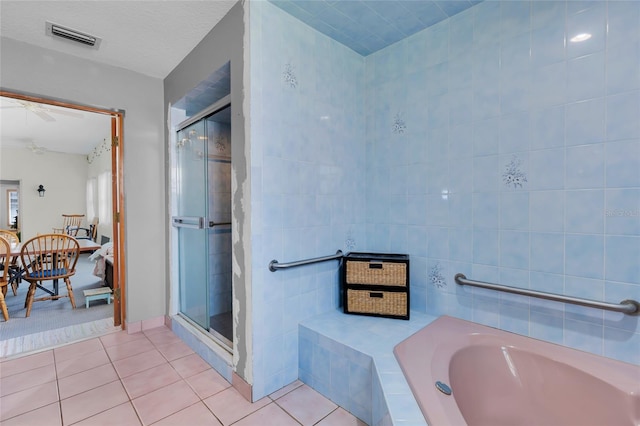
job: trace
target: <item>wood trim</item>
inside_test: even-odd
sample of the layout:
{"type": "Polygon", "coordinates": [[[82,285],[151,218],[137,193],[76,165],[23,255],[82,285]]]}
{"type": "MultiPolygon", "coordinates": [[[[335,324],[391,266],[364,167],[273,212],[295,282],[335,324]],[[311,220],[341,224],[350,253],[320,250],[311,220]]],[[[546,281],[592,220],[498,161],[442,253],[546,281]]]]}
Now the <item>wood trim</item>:
{"type": "Polygon", "coordinates": [[[112,116],[112,170],[117,172],[112,174],[112,193],[113,199],[112,203],[114,212],[113,231],[114,258],[118,265],[114,277],[114,288],[118,288],[120,297],[116,302],[114,308],[114,325],[119,326],[126,330],[126,293],[125,289],[126,271],[126,263],[124,239],[125,222],[124,215],[124,201],[123,178],[124,174],[123,165],[123,122],[121,114],[112,116]]]}
{"type": "Polygon", "coordinates": [[[126,323],[126,291],[124,291],[126,282],[126,256],[124,256],[125,252],[125,212],[124,177],[124,118],[122,114],[119,114],[118,119],[118,137],[119,141],[118,146],[119,159],[118,164],[117,174],[119,182],[119,190],[118,194],[120,211],[119,209],[120,239],[120,252],[122,253],[120,266],[118,270],[122,292],[122,298],[121,302],[122,306],[121,323],[123,327],[126,323]]]}
{"type": "Polygon", "coordinates": [[[126,275],[124,221],[124,187],[123,158],[124,154],[123,147],[123,125],[124,112],[120,110],[112,110],[43,97],[4,90],[0,90],[0,96],[42,104],[51,105],[95,113],[110,115],[112,119],[112,136],[118,136],[118,146],[112,150],[112,192],[114,212],[118,212],[119,222],[115,221],[116,217],[114,213],[113,224],[114,250],[114,288],[117,283],[121,296],[121,303],[114,302],[114,325],[125,328],[126,307],[125,300],[125,279],[126,275]]]}
{"type": "Polygon", "coordinates": [[[120,240],[119,236],[120,226],[118,219],[119,206],[118,202],[119,198],[118,193],[119,182],[117,177],[118,155],[118,148],[116,143],[118,132],[118,121],[116,116],[111,116],[111,163],[112,177],[111,181],[112,191],[112,216],[113,256],[115,270],[113,276],[114,306],[114,326],[122,326],[122,294],[119,270],[121,263],[121,252],[119,244],[120,240]]]}
{"type": "Polygon", "coordinates": [[[6,90],[0,90],[0,96],[32,102],[62,107],[84,111],[111,115],[115,114],[123,116],[122,111],[113,110],[85,105],[79,104],[75,104],[70,102],[46,98],[14,92],[4,91],[6,90]]]}

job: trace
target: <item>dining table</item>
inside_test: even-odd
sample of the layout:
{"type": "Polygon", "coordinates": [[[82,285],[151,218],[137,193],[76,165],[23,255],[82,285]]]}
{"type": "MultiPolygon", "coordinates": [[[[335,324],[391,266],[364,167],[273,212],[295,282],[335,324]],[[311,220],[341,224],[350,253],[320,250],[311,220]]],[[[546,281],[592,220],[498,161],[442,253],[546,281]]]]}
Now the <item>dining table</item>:
{"type": "MultiPolygon", "coordinates": [[[[89,239],[77,239],[79,246],[79,252],[82,253],[92,252],[101,248],[101,245],[89,239]]],[[[11,258],[20,257],[22,247],[22,243],[17,243],[15,244],[11,244],[10,249],[10,253],[9,255],[11,258]]],[[[13,272],[9,278],[8,282],[8,286],[11,286],[14,282],[19,283],[24,271],[21,267],[20,270],[13,272]]],[[[52,296],[57,296],[59,292],[58,280],[56,278],[53,282],[53,291],[47,289],[41,286],[37,286],[52,296]]],[[[4,256],[0,253],[0,257],[4,256]]]]}
{"type": "MultiPolygon", "coordinates": [[[[101,248],[101,245],[91,240],[87,239],[77,239],[79,246],[79,252],[82,253],[88,252],[92,252],[101,248]]],[[[10,257],[16,256],[20,256],[21,251],[22,247],[22,243],[18,243],[16,244],[11,244],[10,253],[10,257]]]]}

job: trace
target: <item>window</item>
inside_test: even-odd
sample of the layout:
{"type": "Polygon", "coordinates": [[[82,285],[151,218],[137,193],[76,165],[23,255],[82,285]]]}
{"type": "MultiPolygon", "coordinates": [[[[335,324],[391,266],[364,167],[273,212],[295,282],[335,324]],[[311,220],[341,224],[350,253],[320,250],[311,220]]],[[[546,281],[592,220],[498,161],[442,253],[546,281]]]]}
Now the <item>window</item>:
{"type": "Polygon", "coordinates": [[[98,183],[96,178],[91,178],[87,181],[86,192],[86,201],[87,205],[86,207],[87,215],[87,219],[91,222],[94,218],[98,217],[98,183]]]}
{"type": "Polygon", "coordinates": [[[18,210],[19,206],[18,195],[18,189],[7,189],[7,226],[13,229],[18,229],[18,210]]]}
{"type": "Polygon", "coordinates": [[[111,179],[111,171],[102,172],[98,177],[98,204],[99,220],[100,224],[107,225],[112,224],[112,208],[111,179]]]}

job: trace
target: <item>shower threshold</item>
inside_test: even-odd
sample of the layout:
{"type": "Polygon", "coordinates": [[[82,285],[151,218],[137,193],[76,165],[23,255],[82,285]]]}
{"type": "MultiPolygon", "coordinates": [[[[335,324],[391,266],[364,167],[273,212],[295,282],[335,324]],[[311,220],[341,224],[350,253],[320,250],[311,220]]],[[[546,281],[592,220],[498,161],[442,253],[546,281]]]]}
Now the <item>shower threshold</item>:
{"type": "Polygon", "coordinates": [[[209,328],[209,333],[231,349],[233,346],[233,323],[232,312],[228,311],[210,317],[209,328]]]}

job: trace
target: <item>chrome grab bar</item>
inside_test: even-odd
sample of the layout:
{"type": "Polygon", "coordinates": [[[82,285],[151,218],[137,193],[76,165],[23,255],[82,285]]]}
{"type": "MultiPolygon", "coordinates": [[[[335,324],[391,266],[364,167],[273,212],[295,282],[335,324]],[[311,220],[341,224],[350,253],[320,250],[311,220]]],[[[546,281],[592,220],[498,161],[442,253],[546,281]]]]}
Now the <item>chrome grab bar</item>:
{"type": "Polygon", "coordinates": [[[287,269],[293,267],[301,266],[316,263],[332,260],[342,259],[343,255],[342,251],[338,250],[335,255],[314,258],[292,262],[286,263],[279,263],[276,259],[272,260],[269,264],[269,269],[272,273],[280,269],[287,269]]]}
{"type": "Polygon", "coordinates": [[[556,294],[507,286],[503,285],[467,279],[463,273],[457,273],[454,278],[455,282],[459,285],[467,285],[481,288],[485,288],[515,294],[574,304],[583,306],[599,308],[605,310],[620,312],[630,315],[640,315],[640,302],[633,300],[624,300],[617,304],[556,294]]]}

